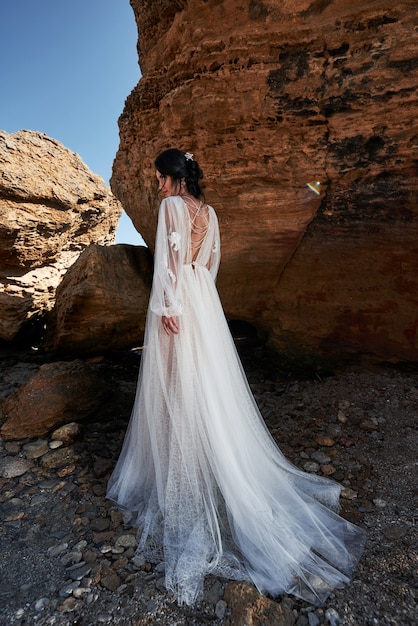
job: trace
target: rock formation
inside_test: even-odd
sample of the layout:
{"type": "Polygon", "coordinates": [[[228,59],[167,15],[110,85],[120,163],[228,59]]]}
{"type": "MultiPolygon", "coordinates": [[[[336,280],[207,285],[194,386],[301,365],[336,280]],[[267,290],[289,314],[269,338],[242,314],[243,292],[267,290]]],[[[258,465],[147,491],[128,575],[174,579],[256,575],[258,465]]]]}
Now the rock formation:
{"type": "Polygon", "coordinates": [[[12,135],[0,130],[0,339],[12,341],[28,321],[41,315],[53,306],[55,289],[66,270],[74,261],[85,247],[92,243],[111,244],[114,240],[115,231],[121,212],[121,206],[100,177],[92,173],[77,155],[58,142],[41,133],[23,130],[12,135]]]}
{"type": "Polygon", "coordinates": [[[78,360],[69,363],[65,362],[46,363],[20,387],[6,398],[0,405],[0,415],[2,419],[1,436],[3,440],[30,438],[44,436],[58,425],[81,420],[87,417],[99,409],[107,399],[109,394],[105,382],[94,373],[88,365],[78,360]]]}
{"type": "Polygon", "coordinates": [[[416,1],[300,0],[131,0],[139,30],[138,47],[142,78],[129,97],[120,120],[120,148],[115,161],[111,187],[149,246],[153,246],[157,209],[153,160],[159,151],[174,145],[194,153],[205,173],[206,198],[218,210],[223,240],[223,259],[218,283],[227,315],[252,322],[269,334],[272,344],[282,352],[297,356],[357,353],[397,360],[417,359],[418,301],[417,105],[418,25],[416,1]],[[322,194],[310,192],[305,183],[320,180],[322,194]]]}
{"type": "Polygon", "coordinates": [[[116,349],[124,349],[137,345],[142,345],[143,334],[152,274],[152,261],[149,250],[145,247],[126,245],[104,246],[93,245],[88,247],[66,273],[56,292],[56,301],[53,309],[48,317],[46,344],[48,348],[58,352],[73,353],[80,355],[116,349]]]}

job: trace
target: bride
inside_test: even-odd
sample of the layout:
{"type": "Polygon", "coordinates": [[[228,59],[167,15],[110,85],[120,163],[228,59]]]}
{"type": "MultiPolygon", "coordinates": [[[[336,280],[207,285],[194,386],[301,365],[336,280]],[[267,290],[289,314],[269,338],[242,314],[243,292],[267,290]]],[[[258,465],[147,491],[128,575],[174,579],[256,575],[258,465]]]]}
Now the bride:
{"type": "Polygon", "coordinates": [[[193,604],[202,597],[204,576],[213,574],[254,584],[260,592],[275,595],[288,593],[316,604],[322,603],[333,589],[347,583],[361,555],[364,544],[364,531],[337,515],[341,486],[328,479],[305,473],[287,461],[268,432],[251,392],[229,331],[215,285],[220,259],[220,242],[217,218],[214,209],[202,200],[199,182],[203,175],[192,154],[171,148],[160,154],[155,161],[159,192],[164,196],[160,206],[156,238],[154,271],[136,399],[121,453],[108,486],[108,497],[130,516],[131,522],[140,529],[138,551],[149,559],[164,561],[166,587],[175,594],[179,603],[193,604]]]}

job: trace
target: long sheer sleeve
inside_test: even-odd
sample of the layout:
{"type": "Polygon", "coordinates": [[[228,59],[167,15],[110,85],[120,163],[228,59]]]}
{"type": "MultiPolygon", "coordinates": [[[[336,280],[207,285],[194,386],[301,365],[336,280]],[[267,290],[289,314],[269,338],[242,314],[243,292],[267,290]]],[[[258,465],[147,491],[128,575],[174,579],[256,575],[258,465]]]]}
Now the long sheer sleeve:
{"type": "Polygon", "coordinates": [[[168,317],[182,315],[182,302],[176,295],[182,291],[178,288],[182,278],[182,272],[185,250],[187,244],[184,221],[184,212],[182,200],[178,197],[170,197],[163,200],[160,206],[156,237],[154,261],[154,273],[152,291],[150,301],[150,308],[156,315],[168,317]]]}
{"type": "Polygon", "coordinates": [[[211,274],[214,281],[216,281],[217,275],[219,268],[221,256],[220,234],[219,229],[218,220],[215,212],[211,207],[210,216],[211,240],[211,248],[209,257],[209,261],[207,266],[211,274]]]}

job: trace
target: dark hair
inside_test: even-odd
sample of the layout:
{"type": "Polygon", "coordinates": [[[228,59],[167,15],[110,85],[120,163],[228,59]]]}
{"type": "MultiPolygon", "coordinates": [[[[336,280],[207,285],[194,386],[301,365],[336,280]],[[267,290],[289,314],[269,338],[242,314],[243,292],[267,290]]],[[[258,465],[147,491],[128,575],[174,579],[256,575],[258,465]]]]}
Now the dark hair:
{"type": "Polygon", "coordinates": [[[177,149],[168,149],[159,154],[155,160],[155,166],[162,176],[171,176],[176,181],[185,180],[187,191],[196,198],[201,197],[202,193],[199,182],[203,177],[203,173],[197,162],[193,158],[191,154],[177,149]]]}

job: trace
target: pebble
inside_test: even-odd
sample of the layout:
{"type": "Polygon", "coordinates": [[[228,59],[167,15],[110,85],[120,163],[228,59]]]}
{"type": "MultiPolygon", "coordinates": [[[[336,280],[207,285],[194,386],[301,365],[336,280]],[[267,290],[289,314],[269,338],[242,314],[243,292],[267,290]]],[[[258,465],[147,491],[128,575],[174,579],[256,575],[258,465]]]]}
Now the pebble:
{"type": "Polygon", "coordinates": [[[133,534],[125,534],[118,537],[117,538],[115,544],[117,546],[125,548],[134,547],[138,546],[137,545],[137,540],[135,535],[133,534]]]}
{"type": "Polygon", "coordinates": [[[317,434],[315,437],[315,442],[321,446],[327,447],[331,447],[335,445],[335,441],[330,437],[325,435],[317,434]]]}
{"type": "Polygon", "coordinates": [[[225,615],[227,607],[227,603],[223,600],[218,600],[215,607],[215,614],[219,620],[224,620],[225,615]]]}
{"type": "Polygon", "coordinates": [[[62,447],[64,444],[64,442],[60,440],[54,440],[49,442],[49,448],[53,450],[62,447]]]}
{"type": "Polygon", "coordinates": [[[325,616],[328,621],[329,621],[330,625],[331,626],[338,626],[340,623],[340,617],[338,613],[334,608],[330,608],[325,611],[325,616]]]}
{"type": "Polygon", "coordinates": [[[49,598],[43,597],[39,599],[38,599],[36,603],[35,604],[35,610],[38,611],[42,610],[50,604],[50,602],[49,598]]]}
{"type": "Polygon", "coordinates": [[[47,440],[40,439],[35,441],[27,443],[22,447],[28,459],[34,459],[38,458],[46,453],[49,449],[49,445],[47,440]]]}
{"type": "Polygon", "coordinates": [[[31,469],[32,465],[31,461],[21,458],[11,457],[8,457],[0,459],[0,475],[4,478],[14,478],[19,477],[23,475],[31,469]]]}
{"type": "Polygon", "coordinates": [[[320,620],[318,616],[314,613],[313,612],[309,612],[308,615],[308,622],[309,626],[317,626],[320,624],[320,620]]]}
{"type": "Polygon", "coordinates": [[[80,586],[80,582],[78,581],[71,581],[64,585],[59,591],[59,596],[62,598],[72,595],[74,590],[80,586]]]}
{"type": "Polygon", "coordinates": [[[79,424],[75,422],[71,422],[60,427],[56,429],[52,432],[51,439],[61,442],[64,444],[69,445],[75,442],[79,437],[81,433],[81,428],[79,424]]]}
{"type": "Polygon", "coordinates": [[[311,456],[312,459],[322,465],[322,464],[326,464],[330,462],[331,458],[321,450],[319,450],[312,453],[311,456]]]}
{"type": "Polygon", "coordinates": [[[312,461],[308,461],[303,465],[303,469],[308,472],[315,473],[319,472],[320,469],[320,465],[317,463],[312,461]]]}
{"type": "Polygon", "coordinates": [[[71,566],[66,569],[68,576],[74,581],[80,581],[84,578],[89,575],[91,571],[91,567],[82,561],[82,562],[75,564],[71,566]]]}
{"type": "Polygon", "coordinates": [[[66,551],[68,547],[68,543],[63,543],[49,548],[47,552],[48,556],[51,557],[55,557],[59,556],[65,552],[67,552],[66,551]]]}
{"type": "Polygon", "coordinates": [[[333,475],[336,471],[336,469],[332,464],[326,463],[328,464],[321,465],[321,473],[325,476],[329,476],[333,475]]]}

